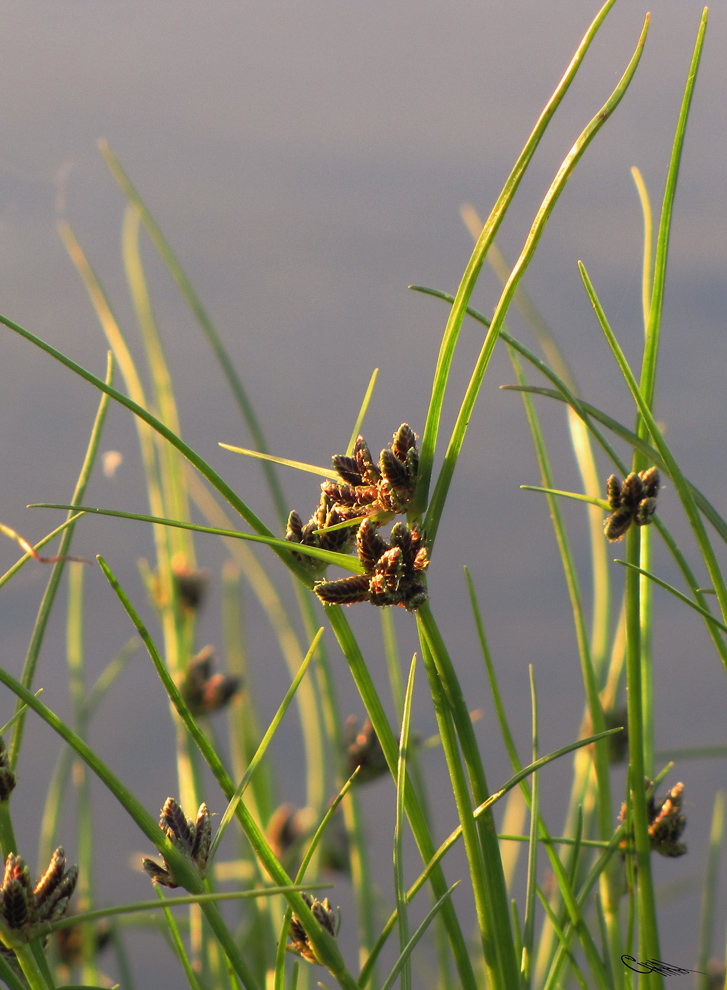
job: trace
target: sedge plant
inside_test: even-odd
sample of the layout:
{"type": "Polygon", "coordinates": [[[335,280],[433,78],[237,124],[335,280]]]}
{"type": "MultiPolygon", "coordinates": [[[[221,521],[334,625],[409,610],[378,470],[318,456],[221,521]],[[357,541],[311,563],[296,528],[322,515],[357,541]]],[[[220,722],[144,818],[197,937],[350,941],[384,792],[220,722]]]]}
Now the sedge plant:
{"type": "MultiPolygon", "coordinates": [[[[412,286],[447,303],[448,311],[421,437],[405,422],[377,458],[362,433],[375,376],[339,450],[322,467],[275,457],[231,356],[143,198],[106,142],[100,150],[128,200],[122,233],[124,269],[141,333],[144,367],[139,365],[99,278],[67,221],[59,233],[89,294],[110,351],[103,379],[7,316],[0,322],[100,392],[99,409],[71,501],[43,506],[68,512],[66,521],[35,548],[3,525],[26,552],[0,584],[26,566],[53,566],[22,671],[0,670],[0,680],[17,701],[0,750],[0,841],[5,866],[0,895],[0,977],[10,989],[111,985],[106,954],[112,951],[123,990],[135,987],[134,932],[152,926],[167,947],[174,983],[200,988],[339,986],[349,990],[416,986],[538,990],[574,985],[601,989],[663,986],[662,974],[624,965],[623,959],[661,959],[659,904],[651,865],[655,854],[675,858],[684,853],[683,782],[672,782],[655,754],[651,650],[654,587],[660,587],[700,615],[720,660],[727,666],[727,590],[714,541],[727,541],[727,524],[700,489],[684,476],[655,418],[657,366],[670,229],[686,126],[708,19],[703,14],[678,120],[654,249],[648,194],[636,175],[645,220],[642,307],[644,339],[640,372],[629,365],[584,264],[580,271],[596,320],[633,398],[633,422],[624,423],[580,397],[576,377],[520,283],[570,177],[619,106],[639,65],[649,28],[648,17],[613,91],[583,128],[551,181],[514,265],[506,264],[493,242],[539,144],[615,0],[608,0],[593,20],[483,224],[469,217],[476,244],[455,294],[412,286]],[[473,632],[513,775],[494,781],[439,622],[445,603],[430,599],[427,578],[459,458],[467,454],[467,428],[495,347],[508,347],[534,445],[540,485],[523,485],[547,498],[572,610],[585,702],[579,737],[555,752],[540,754],[536,675],[531,669],[532,739],[527,757],[519,754],[486,635],[487,616],[468,573],[473,632]],[[263,461],[270,502],[256,508],[184,440],[175,390],[142,261],[140,237],[148,237],[181,290],[239,407],[253,447],[222,447],[263,461]],[[158,820],[88,744],[89,726],[136,649],[144,649],[166,693],[177,749],[158,820]],[[99,553],[95,573],[109,584],[131,633],[96,685],[85,683],[83,586],[92,571],[69,556],[73,531],[91,513],[151,526],[149,558],[141,562],[139,587],[121,587],[112,562],[99,553]],[[155,889],[136,903],[101,908],[93,882],[93,778],[111,791],[130,823],[156,851],[137,867],[155,889]],[[100,509],[84,499],[111,400],[134,416],[146,484],[147,513],[100,509]],[[30,870],[10,808],[24,738],[39,717],[63,740],[43,815],[39,875],[30,870]],[[270,724],[262,723],[253,688],[262,673],[246,653],[242,601],[255,595],[287,665],[288,681],[270,724]],[[69,569],[67,655],[72,717],[63,721],[37,694],[41,646],[65,568],[69,569]],[[450,786],[446,796],[458,825],[440,836],[428,794],[427,749],[415,732],[414,680],[426,679],[450,786]],[[392,897],[377,892],[365,814],[365,787],[387,775],[397,796],[392,820],[376,824],[392,843],[392,897]],[[224,664],[198,642],[199,615],[210,577],[197,565],[196,541],[218,540],[222,559],[224,664]],[[584,491],[563,491],[554,475],[538,416],[538,396],[563,402],[584,491]],[[298,717],[306,770],[304,808],[284,803],[268,749],[283,720],[298,717]],[[582,501],[589,515],[594,609],[591,617],[559,502],[564,497],[582,501]],[[372,676],[370,643],[358,641],[347,610],[377,607],[392,697],[384,696],[372,676]],[[573,773],[563,821],[546,821],[540,799],[540,770],[571,755],[573,773]],[[320,500],[307,520],[285,504],[279,469],[311,471],[322,479],[320,500]],[[659,487],[668,477],[677,493],[695,540],[689,552],[678,547],[659,511],[659,487]],[[464,323],[481,333],[482,347],[464,387],[449,372],[464,323]],[[502,277],[501,296],[489,317],[469,305],[486,259],[502,277]],[[362,701],[364,719],[345,718],[332,669],[343,657],[362,701]],[[291,614],[254,545],[278,558],[290,574],[298,615],[291,614]],[[419,636],[419,654],[408,662],[399,652],[392,617],[394,606],[407,613],[419,636]],[[683,578],[685,591],[653,574],[651,543],[663,539],[683,578]],[[61,835],[70,780],[78,826],[77,864],[68,861],[61,835]],[[506,319],[512,305],[520,306],[545,357],[508,333],[506,319]],[[617,607],[608,550],[623,545],[624,588],[617,607]],[[354,918],[338,913],[334,879],[351,886],[354,918]],[[445,399],[461,394],[452,433],[443,440],[445,399]],[[462,845],[466,868],[453,878],[448,853],[462,845]],[[627,789],[616,787],[613,765],[627,759],[627,789]],[[37,550],[60,533],[59,553],[44,559],[37,550]],[[354,953],[338,944],[342,926],[356,933],[354,953]],[[526,859],[523,889],[517,898],[517,856],[526,859]],[[422,969],[417,955],[429,943],[435,963],[422,969]],[[611,476],[598,480],[598,457],[612,462],[611,476]],[[630,462],[619,457],[614,439],[630,448],[630,462]],[[409,835],[418,865],[410,876],[409,835]],[[466,887],[473,910],[457,898],[466,887]],[[546,861],[553,883],[542,881],[546,861]]],[[[714,876],[723,835],[724,797],[717,795],[704,891],[699,966],[707,967],[716,901],[714,876]]]]}

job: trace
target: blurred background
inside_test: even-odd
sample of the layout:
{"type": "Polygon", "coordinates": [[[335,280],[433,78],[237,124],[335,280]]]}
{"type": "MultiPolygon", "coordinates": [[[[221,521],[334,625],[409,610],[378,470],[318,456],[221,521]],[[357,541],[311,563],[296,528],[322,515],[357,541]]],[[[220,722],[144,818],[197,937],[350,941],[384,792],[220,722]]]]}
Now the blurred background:
{"type": "MultiPolygon", "coordinates": [[[[119,251],[124,198],[96,147],[106,137],[165,232],[237,365],[275,454],[321,464],[344,451],[371,372],[381,370],[363,431],[373,451],[380,451],[403,420],[421,434],[447,308],[406,288],[414,282],[454,293],[473,246],[459,210],[468,201],[485,217],[599,4],[585,0],[365,3],[92,3],[75,0],[61,4],[4,3],[0,164],[0,311],[103,376],[106,341],[55,228],[66,217],[97,272],[136,354],[141,352],[119,251]]],[[[493,655],[522,756],[530,746],[529,663],[538,686],[542,753],[575,739],[584,705],[570,609],[545,500],[518,487],[540,481],[520,397],[497,389],[514,378],[505,349],[499,344],[475,408],[430,571],[432,602],[472,708],[484,709],[478,728],[493,790],[510,776],[476,642],[462,568],[469,566],[479,594],[493,655]]],[[[568,182],[523,283],[567,353],[584,397],[630,426],[633,406],[592,313],[575,264],[583,260],[629,359],[640,356],[642,220],[630,167],[640,168],[658,214],[679,108],[703,4],[654,2],[646,49],[631,89],[568,182]]],[[[668,268],[657,412],[683,470],[724,514],[727,228],[724,190],[727,122],[727,11],[713,6],[682,159],[668,268]]],[[[94,389],[4,329],[0,341],[0,520],[35,542],[61,521],[60,513],[25,509],[27,503],[70,499],[99,399],[94,389]]],[[[251,442],[213,358],[167,271],[144,243],[153,300],[176,385],[183,435],[272,527],[275,521],[258,466],[216,446],[251,442]]],[[[699,619],[657,590],[655,642],[657,749],[724,743],[727,680],[699,619]]],[[[552,177],[580,131],[604,103],[632,55],[649,5],[633,0],[611,11],[539,149],[498,237],[499,249],[514,263],[552,177]]],[[[174,741],[161,686],[140,652],[99,712],[90,740],[154,815],[175,788],[174,741]]],[[[669,781],[684,780],[689,856],[655,863],[668,963],[695,966],[699,929],[699,894],[714,793],[726,781],[724,760],[679,762],[669,781]]],[[[150,853],[128,819],[98,788],[99,847],[110,866],[95,878],[102,903],[149,897],[138,855],[150,853]]],[[[77,528],[73,551],[89,558],[102,553],[144,616],[151,617],[136,561],[154,554],[148,526],[119,520],[85,519],[77,528]]],[[[101,449],[120,451],[124,460],[111,479],[97,467],[86,502],[144,513],[146,502],[132,416],[111,407],[101,449]]],[[[35,563],[0,592],[0,664],[19,675],[48,570],[35,563]]],[[[59,742],[31,719],[12,812],[33,864],[39,813],[59,742]]],[[[132,632],[99,569],[86,571],[86,664],[94,679],[132,632]]],[[[271,717],[288,683],[285,665],[252,595],[246,596],[247,635],[262,718],[271,717]]],[[[63,608],[51,622],[35,681],[50,708],[68,714],[63,608]]],[[[273,746],[283,800],[304,801],[297,720],[290,714],[273,746]]],[[[539,400],[559,488],[579,487],[562,406],[539,400]]],[[[392,897],[393,786],[385,780],[371,789],[371,829],[380,831],[380,887],[392,897]]],[[[479,324],[467,323],[458,346],[441,436],[445,443],[483,337],[479,324]]],[[[199,562],[214,575],[198,643],[220,643],[220,566],[226,554],[214,537],[198,539],[199,562]]],[[[386,678],[375,611],[363,605],[349,613],[384,695],[386,678]]],[[[557,832],[572,766],[568,763],[543,775],[543,811],[557,832]]],[[[282,476],[289,504],[307,518],[318,498],[315,478],[288,473],[282,476]]],[[[179,986],[176,962],[148,949],[139,985],[179,986]]],[[[587,529],[582,506],[563,506],[588,596],[587,529]]],[[[678,501],[667,485],[659,511],[695,561],[678,501]]],[[[412,726],[426,736],[437,730],[421,669],[412,726]]],[[[489,315],[499,296],[498,281],[485,269],[472,303],[489,315]]],[[[363,714],[347,669],[331,644],[345,710],[363,714]]],[[[403,658],[417,649],[412,616],[395,615],[403,658]]],[[[292,602],[286,569],[263,553],[283,597],[292,602]]],[[[723,957],[727,899],[722,895],[714,948],[723,957]]],[[[655,569],[667,580],[677,580],[671,561],[656,546],[655,569]]],[[[435,782],[446,770],[440,753],[429,753],[426,768],[435,782]]],[[[17,560],[17,546],[2,540],[0,573],[17,560]]],[[[450,805],[439,809],[442,838],[455,825],[450,805]]],[[[10,718],[15,700],[2,689],[0,720],[10,718]]],[[[532,345],[513,309],[509,329],[532,345]]],[[[451,882],[465,866],[454,856],[446,872],[451,882]]],[[[345,884],[330,897],[346,902],[345,884]]]]}

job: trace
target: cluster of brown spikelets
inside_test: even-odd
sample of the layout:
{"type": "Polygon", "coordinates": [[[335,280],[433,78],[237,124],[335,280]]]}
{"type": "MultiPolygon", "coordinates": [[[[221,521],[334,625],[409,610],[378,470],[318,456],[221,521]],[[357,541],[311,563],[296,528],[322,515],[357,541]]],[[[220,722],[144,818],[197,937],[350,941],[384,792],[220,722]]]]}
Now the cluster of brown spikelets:
{"type": "MultiPolygon", "coordinates": [[[[159,823],[160,827],[174,845],[188,860],[196,865],[203,875],[206,868],[211,842],[211,820],[206,804],[201,804],[198,810],[196,820],[186,818],[181,807],[173,798],[169,797],[161,810],[159,823]]],[[[179,886],[167,862],[163,859],[163,866],[145,857],[142,861],[143,868],[155,883],[171,888],[179,886]]]]}
{"type": "MultiPolygon", "coordinates": [[[[388,541],[379,535],[378,529],[394,515],[407,512],[414,498],[417,482],[419,458],[415,434],[407,424],[402,424],[394,436],[391,447],[381,451],[378,463],[374,461],[363,435],[357,438],[353,456],[339,455],[333,456],[333,465],[341,481],[323,482],[319,506],[305,526],[297,512],[290,512],[286,535],[288,542],[340,552],[348,552],[354,544],[365,573],[332,581],[319,580],[313,589],[324,604],[349,604],[366,601],[378,606],[399,605],[411,611],[419,607],[428,598],[424,576],[429,560],[424,534],[418,526],[399,522],[394,525],[388,541]],[[357,527],[350,525],[361,519],[357,527]]],[[[309,567],[317,571],[326,564],[307,557],[309,567]]]]}
{"type": "Polygon", "coordinates": [[[659,474],[655,467],[644,471],[629,474],[622,483],[616,475],[611,475],[607,480],[607,498],[613,512],[604,521],[604,533],[609,541],[614,542],[622,538],[633,523],[642,526],[650,523],[657,506],[657,496],[659,485],[659,474]]]}

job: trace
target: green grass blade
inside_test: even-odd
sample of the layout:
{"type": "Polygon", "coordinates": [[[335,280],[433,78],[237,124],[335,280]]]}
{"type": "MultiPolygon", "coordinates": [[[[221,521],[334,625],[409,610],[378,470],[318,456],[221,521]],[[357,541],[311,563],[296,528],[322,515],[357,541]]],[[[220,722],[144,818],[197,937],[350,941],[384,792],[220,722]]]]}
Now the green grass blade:
{"type": "Polygon", "coordinates": [[[474,804],[480,806],[486,805],[489,791],[481,758],[471,720],[453,664],[435,622],[429,603],[425,602],[417,611],[417,624],[433,700],[449,769],[469,863],[488,975],[494,987],[501,986],[505,990],[516,985],[518,970],[509,915],[509,902],[495,826],[490,811],[477,823],[476,837],[472,830],[470,798],[462,774],[461,759],[455,741],[447,738],[451,721],[461,748],[474,804]],[[475,839],[479,837],[479,849],[475,839]]]}
{"type": "MultiPolygon", "coordinates": [[[[370,402],[378,375],[379,368],[375,368],[372,374],[361,406],[345,453],[350,456],[353,452],[356,440],[361,430],[362,424],[370,402]]],[[[336,480],[339,480],[337,475],[336,480]]]]}
{"type": "MultiPolygon", "coordinates": [[[[110,170],[126,195],[139,211],[142,220],[153,243],[180,289],[184,298],[194,315],[220,366],[247,425],[256,447],[263,452],[267,451],[267,446],[261,426],[246,392],[230,358],[212,322],[172,250],[141,197],[133,185],[106,141],[100,140],[99,148],[110,170]]],[[[264,470],[273,501],[280,521],[287,519],[285,500],[279,483],[271,465],[263,465],[264,470]]]]}
{"type": "MultiPolygon", "coordinates": [[[[526,242],[497,304],[490,327],[465,394],[425,518],[424,527],[430,540],[434,539],[475,401],[510,304],[520,281],[530,262],[554,207],[575,167],[598,132],[616,109],[629,86],[641,57],[649,23],[648,14],[636,50],[627,68],[609,99],[582,132],[563,162],[537,213],[526,242]]],[[[464,316],[469,295],[461,291],[455,299],[450,317],[456,312],[460,325],[464,316]],[[461,301],[458,306],[457,299],[461,294],[461,301]]]]}
{"type": "Polygon", "coordinates": [[[241,781],[221,819],[217,832],[210,848],[209,859],[213,860],[217,849],[227,827],[235,814],[237,806],[253,774],[262,760],[273,737],[284,717],[290,705],[315,653],[323,629],[322,626],[312,643],[296,676],[285,695],[241,781]]]}
{"type": "MultiPolygon", "coordinates": [[[[154,416],[131,399],[116,390],[56,349],[19,325],[0,314],[0,323],[17,333],[53,357],[80,377],[108,395],[154,429],[158,433],[180,451],[183,455],[210,483],[258,534],[272,537],[272,533],[222,478],[201,457],[154,416]]],[[[308,586],[312,583],[310,577],[302,566],[298,564],[288,551],[281,556],[284,563],[308,586]]]]}
{"type": "MultiPolygon", "coordinates": [[[[59,547],[59,556],[66,556],[71,544],[75,523],[73,519],[79,511],[72,506],[82,500],[95,461],[108,407],[108,399],[105,394],[101,399],[92,429],[83,463],[76,484],[69,510],[69,517],[59,547]]],[[[54,565],[43,596],[26,657],[21,677],[23,685],[28,689],[32,685],[37,662],[50,614],[62,576],[64,562],[61,560],[54,565]]],[[[10,766],[15,768],[19,756],[24,724],[24,716],[20,711],[20,701],[17,710],[19,717],[15,726],[8,754],[10,766]]],[[[110,354],[107,357],[106,379],[102,384],[105,389],[110,389],[113,378],[113,361],[110,354]]]]}
{"type": "Polygon", "coordinates": [[[723,618],[727,618],[727,590],[714,552],[705,530],[690,487],[681,472],[657,424],[607,320],[604,312],[583,264],[579,262],[579,267],[586,289],[604,333],[651,436],[652,442],[659,452],[681,501],[708,571],[719,602],[723,618]]]}
{"type": "Polygon", "coordinates": [[[421,509],[426,506],[446,384],[455,347],[467,306],[489,247],[493,240],[525,172],[548,125],[573,80],[592,41],[615,0],[607,0],[594,19],[578,47],[563,77],[548,101],[512,170],[483,228],[461,281],[447,323],[439,353],[432,389],[432,393],[420,450],[420,474],[416,502],[421,509]]]}
{"type": "MultiPolygon", "coordinates": [[[[537,840],[539,813],[539,776],[537,772],[532,775],[531,819],[524,920],[521,939],[520,986],[522,990],[529,990],[532,985],[532,972],[535,925],[534,911],[535,907],[538,845],[537,840]]],[[[539,742],[537,700],[533,668],[530,663],[529,670],[531,693],[532,725],[532,763],[538,759],[539,742]]]]}
{"type": "Polygon", "coordinates": [[[290,557],[294,553],[301,553],[356,573],[363,573],[363,566],[352,556],[322,549],[295,544],[270,536],[250,534],[200,525],[174,519],[161,518],[140,514],[85,506],[85,507],[51,503],[35,503],[28,508],[43,508],[64,509],[73,508],[84,513],[115,517],[147,522],[157,525],[175,528],[268,545],[284,558],[286,554],[290,557]]]}
{"type": "Polygon", "coordinates": [[[400,955],[381,989],[382,990],[391,990],[397,977],[402,970],[416,945],[424,935],[429,925],[439,912],[445,902],[451,895],[460,881],[456,881],[434,905],[430,910],[409,941],[400,955]]]}
{"type": "Polygon", "coordinates": [[[701,615],[720,630],[727,632],[727,626],[714,617],[707,609],[702,607],[671,585],[659,578],[653,573],[626,560],[616,559],[613,561],[635,571],[657,585],[669,592],[701,615]]]}
{"type": "MultiPolygon", "coordinates": [[[[403,847],[405,820],[405,792],[407,772],[407,753],[409,745],[409,734],[416,659],[416,655],[412,658],[405,696],[400,735],[396,782],[397,792],[393,857],[395,893],[401,954],[405,952],[409,939],[408,906],[404,874],[403,847]]],[[[408,956],[400,966],[401,978],[401,990],[412,990],[411,968],[408,956]]]]}
{"type": "Polygon", "coordinates": [[[656,370],[667,263],[669,239],[679,167],[684,143],[688,116],[700,61],[707,23],[707,8],[705,7],[702,16],[689,71],[673,145],[661,213],[654,266],[654,281],[649,310],[649,317],[641,376],[641,388],[646,404],[651,408],[654,398],[656,379],[656,370]]]}

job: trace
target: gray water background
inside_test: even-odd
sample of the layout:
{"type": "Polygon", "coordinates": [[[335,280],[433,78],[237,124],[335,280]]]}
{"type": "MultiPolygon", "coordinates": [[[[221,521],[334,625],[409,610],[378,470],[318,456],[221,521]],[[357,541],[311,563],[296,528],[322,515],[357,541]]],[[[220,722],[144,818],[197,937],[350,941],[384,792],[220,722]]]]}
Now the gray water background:
{"type": "MultiPolygon", "coordinates": [[[[94,314],[54,228],[59,211],[69,219],[132,339],[136,331],[119,252],[123,198],[95,148],[98,137],[108,138],[171,241],[241,372],[276,454],[321,463],[344,449],[371,370],[382,369],[364,431],[376,451],[403,420],[421,433],[446,308],[406,290],[414,282],[454,292],[472,247],[458,210],[468,200],[485,216],[598,5],[590,2],[368,3],[4,3],[2,9],[0,192],[0,310],[101,375],[107,350],[94,314]]],[[[492,710],[466,597],[462,566],[471,568],[521,754],[529,749],[528,663],[533,663],[539,695],[542,752],[573,740],[584,705],[569,605],[545,502],[517,486],[540,481],[519,397],[496,387],[514,379],[505,350],[499,346],[473,414],[429,576],[433,604],[472,707],[485,709],[477,728],[493,789],[511,775],[492,710]]],[[[658,211],[676,120],[702,7],[701,3],[652,3],[652,26],[640,68],[624,101],[586,155],[561,198],[524,282],[568,354],[585,397],[631,424],[632,404],[595,321],[575,265],[582,258],[631,361],[640,353],[641,216],[629,167],[640,167],[658,211]]],[[[725,511],[725,138],[727,17],[713,5],[679,179],[666,294],[657,414],[684,470],[725,511]]],[[[35,541],[60,521],[58,513],[25,510],[28,501],[65,501],[72,492],[99,397],[94,390],[8,331],[0,342],[0,520],[35,541]]],[[[152,250],[146,250],[152,291],[177,389],[184,436],[272,524],[259,469],[216,447],[218,441],[244,445],[250,440],[201,335],[152,250]]],[[[698,618],[657,591],[655,640],[657,748],[724,743],[726,678],[698,618]]],[[[553,174],[583,126],[604,102],[632,54],[648,4],[622,1],[610,14],[536,156],[497,241],[514,260],[553,174]]],[[[162,691],[146,658],[139,654],[100,712],[90,740],[154,815],[174,785],[173,742],[162,691]]],[[[149,896],[136,855],[150,850],[101,789],[95,795],[103,866],[95,880],[100,900],[111,903],[149,896]]],[[[685,781],[688,857],[655,863],[658,883],[690,882],[702,873],[714,791],[725,784],[724,761],[681,761],[670,779],[685,781]]],[[[146,526],[85,519],[75,538],[76,554],[103,554],[146,616],[136,560],[153,552],[146,526]]],[[[87,502],[143,511],[146,506],[131,414],[111,408],[103,444],[126,458],[112,481],[95,472],[87,502]]],[[[39,813],[59,743],[42,725],[30,725],[12,812],[33,863],[39,813]]],[[[0,593],[1,663],[19,673],[48,571],[29,566],[0,593]]],[[[131,631],[100,571],[88,569],[86,647],[89,678],[95,678],[131,631]]],[[[284,664],[249,595],[249,642],[263,714],[272,715],[286,683],[284,664]]],[[[695,889],[662,908],[664,959],[677,965],[695,966],[700,895],[695,889]]],[[[52,621],[36,677],[47,705],[67,715],[62,607],[52,621]]],[[[543,400],[540,405],[559,487],[579,487],[562,409],[543,400]]],[[[392,788],[384,781],[368,792],[371,826],[382,830],[378,883],[391,897],[392,788]]],[[[302,801],[299,731],[290,717],[274,748],[286,800],[302,801]]],[[[474,323],[461,335],[443,427],[445,439],[482,339],[474,323]]],[[[198,641],[219,643],[219,545],[200,538],[199,561],[216,575],[198,641]]],[[[140,937],[145,953],[136,973],[139,987],[178,987],[177,965],[140,937]]],[[[553,831],[559,826],[571,765],[543,774],[543,806],[553,831]]],[[[385,693],[384,666],[374,616],[363,607],[349,616],[367,642],[377,683],[385,693]]],[[[289,504],[305,515],[317,498],[315,478],[284,475],[289,504]]],[[[584,511],[569,504],[563,508],[588,588],[584,511]]],[[[675,493],[667,485],[659,508],[672,530],[691,547],[675,493]]],[[[414,716],[417,731],[437,731],[421,670],[414,716]]],[[[347,710],[361,712],[351,680],[333,645],[339,691],[347,710]]],[[[499,294],[495,278],[484,271],[473,304],[490,313],[499,294]]],[[[413,619],[396,615],[403,657],[416,650],[413,619]]],[[[437,791],[447,787],[441,756],[431,753],[428,766],[437,791]]],[[[442,837],[455,824],[449,802],[436,810],[442,837]]],[[[668,580],[678,576],[658,546],[654,568],[668,580]]],[[[723,954],[726,905],[721,895],[715,948],[723,954]]],[[[16,560],[16,547],[0,543],[0,570],[16,560]]],[[[273,562],[274,579],[288,599],[286,572],[273,562]]],[[[3,691],[0,718],[10,717],[13,700],[3,691]]],[[[454,856],[447,872],[453,880],[465,867],[454,856]]],[[[530,341],[513,312],[510,329],[530,341]]]]}

